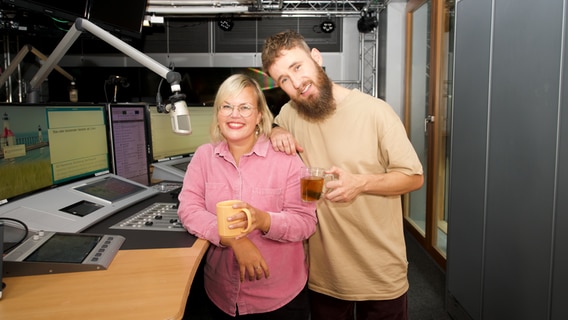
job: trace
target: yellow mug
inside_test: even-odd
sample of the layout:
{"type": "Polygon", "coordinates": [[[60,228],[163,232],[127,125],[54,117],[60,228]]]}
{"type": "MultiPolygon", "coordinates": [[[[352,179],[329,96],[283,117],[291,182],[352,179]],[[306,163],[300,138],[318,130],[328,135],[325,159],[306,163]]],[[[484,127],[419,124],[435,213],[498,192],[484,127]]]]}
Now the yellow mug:
{"type": "Polygon", "coordinates": [[[248,232],[251,227],[251,215],[250,211],[246,208],[232,208],[233,204],[241,202],[240,200],[227,200],[216,203],[216,209],[219,235],[222,237],[235,237],[239,235],[243,232],[248,232]],[[239,228],[229,229],[229,224],[237,223],[244,220],[242,219],[238,219],[230,221],[227,220],[228,217],[236,214],[242,211],[245,213],[247,218],[247,228],[239,228]]]}

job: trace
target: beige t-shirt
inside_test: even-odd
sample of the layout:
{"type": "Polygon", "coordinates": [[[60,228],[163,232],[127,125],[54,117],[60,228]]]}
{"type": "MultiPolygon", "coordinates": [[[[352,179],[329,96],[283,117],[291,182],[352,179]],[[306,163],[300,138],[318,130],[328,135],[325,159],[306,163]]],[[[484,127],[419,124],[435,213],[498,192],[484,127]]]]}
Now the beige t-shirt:
{"type": "MultiPolygon", "coordinates": [[[[406,249],[403,232],[403,220],[400,196],[382,196],[361,194],[350,203],[335,203],[325,200],[318,202],[318,225],[315,233],[309,240],[309,260],[310,266],[309,289],[344,300],[385,300],[397,298],[408,290],[406,249]]],[[[355,174],[372,174],[396,171],[409,175],[422,174],[422,166],[398,116],[386,102],[354,90],[338,105],[335,114],[321,123],[312,123],[299,116],[290,104],[283,106],[275,122],[292,133],[305,150],[301,156],[306,165],[327,168],[334,166],[355,174]]]]}

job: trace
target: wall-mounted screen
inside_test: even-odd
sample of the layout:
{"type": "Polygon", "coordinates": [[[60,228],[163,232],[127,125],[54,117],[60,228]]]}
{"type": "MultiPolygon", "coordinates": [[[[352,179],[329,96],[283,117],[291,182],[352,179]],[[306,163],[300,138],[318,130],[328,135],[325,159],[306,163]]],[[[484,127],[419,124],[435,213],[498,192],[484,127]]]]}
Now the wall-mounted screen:
{"type": "Polygon", "coordinates": [[[0,128],[0,175],[2,179],[0,186],[0,202],[54,186],[64,184],[84,178],[93,176],[109,171],[109,161],[106,118],[106,107],[102,105],[44,105],[0,104],[0,114],[2,121],[0,128]]]}
{"type": "Polygon", "coordinates": [[[37,12],[43,13],[51,17],[65,19],[73,22],[77,17],[85,18],[87,17],[88,7],[88,0],[71,0],[73,1],[65,0],[3,0],[5,3],[37,12]]]}
{"type": "Polygon", "coordinates": [[[114,33],[122,34],[131,37],[140,38],[141,34],[144,17],[146,10],[147,0],[91,0],[88,19],[92,22],[114,33]]]}

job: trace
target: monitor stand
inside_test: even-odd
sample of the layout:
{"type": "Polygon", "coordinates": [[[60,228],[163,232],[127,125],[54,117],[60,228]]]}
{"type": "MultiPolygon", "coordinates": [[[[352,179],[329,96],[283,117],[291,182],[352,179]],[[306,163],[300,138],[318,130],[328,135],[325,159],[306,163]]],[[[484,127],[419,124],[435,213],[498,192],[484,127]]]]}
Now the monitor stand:
{"type": "Polygon", "coordinates": [[[169,160],[153,163],[152,179],[160,181],[174,181],[183,182],[187,166],[193,157],[191,156],[186,157],[169,160]]]}

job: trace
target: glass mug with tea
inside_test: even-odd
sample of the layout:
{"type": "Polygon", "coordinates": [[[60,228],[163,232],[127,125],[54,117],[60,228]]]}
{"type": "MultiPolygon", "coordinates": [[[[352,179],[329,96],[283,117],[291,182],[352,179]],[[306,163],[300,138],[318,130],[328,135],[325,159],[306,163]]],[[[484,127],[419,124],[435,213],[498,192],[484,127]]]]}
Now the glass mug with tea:
{"type": "Polygon", "coordinates": [[[233,208],[232,205],[236,203],[240,202],[240,200],[228,200],[216,203],[216,210],[218,226],[218,232],[221,237],[231,238],[239,235],[243,232],[248,232],[251,227],[251,215],[250,211],[246,208],[233,208]],[[230,221],[227,220],[228,217],[236,214],[242,211],[245,213],[247,218],[247,224],[246,228],[236,228],[230,229],[229,226],[231,224],[237,223],[245,219],[238,219],[230,221]]]}
{"type": "Polygon", "coordinates": [[[316,201],[320,199],[321,196],[324,191],[324,185],[326,181],[335,179],[332,174],[326,174],[325,169],[321,168],[313,167],[306,167],[302,168],[300,185],[301,183],[301,199],[306,202],[316,201]]]}

